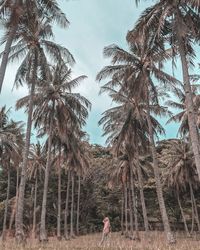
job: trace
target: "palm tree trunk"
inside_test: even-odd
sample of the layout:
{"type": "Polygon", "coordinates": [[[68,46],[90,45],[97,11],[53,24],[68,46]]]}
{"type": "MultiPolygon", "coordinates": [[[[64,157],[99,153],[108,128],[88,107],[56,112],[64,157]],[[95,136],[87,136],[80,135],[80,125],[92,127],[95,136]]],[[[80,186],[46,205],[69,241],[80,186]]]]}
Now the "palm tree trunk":
{"type": "Polygon", "coordinates": [[[11,215],[9,223],[9,232],[11,233],[12,226],[16,215],[17,203],[18,199],[19,187],[19,167],[17,167],[17,171],[16,186],[16,193],[14,205],[12,209],[11,215]]]}
{"type": "Polygon", "coordinates": [[[153,161],[153,167],[155,178],[156,185],[156,189],[159,205],[162,218],[163,226],[164,224],[164,229],[168,243],[170,244],[175,243],[175,239],[173,234],[172,234],[168,217],[167,213],[164,199],[163,195],[162,186],[160,178],[160,171],[159,169],[157,156],[154,138],[153,128],[151,120],[150,111],[149,96],[148,85],[147,88],[146,86],[147,90],[147,118],[149,133],[149,137],[152,155],[153,161]]]}
{"type": "Polygon", "coordinates": [[[131,189],[130,180],[129,182],[128,196],[129,206],[130,221],[130,233],[131,233],[130,237],[132,240],[134,232],[133,225],[133,209],[132,204],[131,193],[131,189]]]}
{"type": "Polygon", "coordinates": [[[198,211],[196,201],[193,193],[193,198],[194,208],[195,216],[198,229],[199,233],[200,231],[200,224],[198,211]]]}
{"type": "Polygon", "coordinates": [[[191,182],[189,182],[191,196],[192,204],[193,202],[194,217],[196,221],[198,229],[199,233],[200,231],[200,224],[199,220],[198,211],[194,195],[194,193],[191,182]]]}
{"type": "Polygon", "coordinates": [[[16,0],[12,10],[14,14],[11,14],[10,20],[11,19],[15,20],[14,24],[13,21],[9,31],[7,40],[6,41],[5,48],[3,54],[1,63],[0,68],[0,94],[1,92],[6,70],[8,62],[8,59],[13,40],[15,37],[18,27],[20,16],[21,15],[23,14],[23,9],[19,6],[21,6],[22,2],[21,0],[16,0]]]}
{"type": "Polygon", "coordinates": [[[79,223],[80,209],[80,196],[81,186],[81,182],[80,173],[78,176],[78,190],[77,205],[77,215],[76,228],[76,232],[78,236],[79,234],[79,223]]]}
{"type": "Polygon", "coordinates": [[[187,236],[190,237],[190,235],[187,224],[185,216],[181,203],[179,195],[179,192],[177,192],[177,196],[178,204],[180,209],[184,224],[184,226],[187,236]]]}
{"type": "Polygon", "coordinates": [[[71,209],[70,224],[70,237],[74,238],[75,237],[74,232],[74,170],[72,170],[71,173],[72,191],[71,189],[71,209]]]}
{"type": "Polygon", "coordinates": [[[0,92],[1,94],[3,83],[3,82],[5,75],[8,62],[8,58],[10,51],[11,46],[17,30],[17,25],[14,25],[10,30],[8,38],[6,42],[5,48],[4,50],[2,59],[0,69],[0,92]]]}
{"type": "Polygon", "coordinates": [[[195,115],[192,93],[192,91],[190,83],[188,67],[188,63],[186,57],[186,51],[184,38],[180,37],[179,38],[179,50],[181,59],[183,76],[183,81],[185,90],[186,100],[186,105],[188,113],[188,117],[189,131],[190,136],[195,160],[195,162],[197,169],[199,179],[200,181],[200,157],[199,140],[199,136],[196,122],[195,115]]]}
{"type": "Polygon", "coordinates": [[[142,208],[144,223],[145,231],[148,232],[149,230],[149,226],[147,212],[145,201],[144,195],[143,184],[141,168],[140,166],[139,159],[138,147],[136,145],[136,162],[137,160],[136,167],[138,177],[138,181],[139,187],[140,197],[142,208]]]}
{"type": "Polygon", "coordinates": [[[60,240],[61,240],[61,160],[60,162],[61,158],[61,145],[59,145],[59,153],[58,168],[58,209],[57,224],[57,239],[60,240]]]}
{"type": "Polygon", "coordinates": [[[127,211],[128,213],[128,207],[127,209],[128,204],[126,203],[128,203],[127,199],[128,201],[127,196],[127,185],[128,184],[124,183],[124,198],[125,208],[124,206],[125,212],[125,237],[128,237],[128,215],[127,211]]]}
{"type": "Polygon", "coordinates": [[[38,178],[36,174],[35,186],[34,191],[34,206],[33,210],[34,208],[33,215],[33,223],[32,234],[32,238],[35,239],[36,237],[36,217],[37,201],[37,196],[38,182],[38,178]]]}
{"type": "Polygon", "coordinates": [[[17,243],[21,243],[24,241],[23,220],[24,199],[26,180],[26,174],[28,159],[30,143],[31,132],[32,124],[33,103],[33,96],[34,96],[37,73],[37,61],[38,55],[36,50],[35,55],[35,57],[33,69],[33,75],[31,87],[29,104],[28,113],[28,117],[26,135],[25,146],[24,150],[22,166],[21,173],[20,184],[19,189],[19,193],[17,205],[16,220],[16,231],[15,235],[17,243]]]}
{"type": "MultiPolygon", "coordinates": [[[[194,224],[195,214],[194,209],[194,205],[192,197],[191,187],[190,189],[190,196],[191,200],[192,212],[192,218],[191,229],[190,234],[192,234],[194,230],[194,224]]],[[[190,188],[190,185],[189,186],[190,188]]]]}
{"type": "Polygon", "coordinates": [[[121,235],[124,235],[124,193],[122,188],[122,197],[121,212],[121,235]]]}
{"type": "Polygon", "coordinates": [[[9,1],[10,0],[5,0],[5,1],[1,3],[0,11],[2,14],[2,11],[6,5],[9,1]]]}
{"type": "Polygon", "coordinates": [[[135,228],[135,237],[133,237],[137,240],[141,239],[140,238],[139,235],[138,220],[138,215],[136,201],[135,191],[134,184],[133,175],[133,171],[131,167],[130,171],[130,175],[131,187],[132,199],[134,212],[135,228]]]}
{"type": "Polygon", "coordinates": [[[68,226],[67,220],[69,212],[69,194],[70,184],[70,180],[71,176],[70,175],[70,171],[68,171],[68,179],[67,183],[66,198],[65,206],[64,217],[64,235],[66,240],[68,240],[69,239],[68,226]]]}
{"type": "Polygon", "coordinates": [[[1,94],[4,79],[7,66],[8,62],[8,59],[10,51],[11,46],[17,30],[18,26],[17,22],[16,24],[12,26],[9,32],[9,34],[5,45],[5,49],[4,50],[2,59],[0,67],[0,92],[1,94]]]}
{"type": "Polygon", "coordinates": [[[45,175],[44,186],[43,193],[42,208],[41,217],[40,234],[40,241],[47,241],[48,239],[46,229],[46,212],[47,200],[48,188],[49,174],[51,163],[51,153],[52,141],[53,123],[53,117],[52,117],[50,122],[50,126],[48,142],[47,163],[46,161],[45,175]]]}
{"type": "Polygon", "coordinates": [[[6,238],[6,224],[7,220],[8,206],[10,191],[10,167],[8,162],[7,182],[7,194],[5,204],[4,216],[3,223],[2,239],[3,242],[6,238]]]}

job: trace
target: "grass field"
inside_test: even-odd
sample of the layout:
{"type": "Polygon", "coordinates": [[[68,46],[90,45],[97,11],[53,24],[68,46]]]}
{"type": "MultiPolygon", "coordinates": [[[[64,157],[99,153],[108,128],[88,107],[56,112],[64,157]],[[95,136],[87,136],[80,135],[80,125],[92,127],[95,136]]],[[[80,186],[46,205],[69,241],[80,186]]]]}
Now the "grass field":
{"type": "Polygon", "coordinates": [[[101,234],[97,234],[84,236],[79,237],[69,241],[61,240],[63,241],[58,241],[54,238],[49,238],[49,242],[43,245],[36,241],[27,240],[27,244],[24,246],[16,246],[14,239],[8,239],[5,244],[0,246],[0,249],[5,250],[65,250],[96,250],[100,249],[109,250],[141,250],[165,250],[163,249],[170,250],[200,250],[200,241],[196,240],[192,238],[190,239],[182,237],[177,237],[177,245],[167,246],[163,233],[158,233],[152,232],[150,236],[150,240],[146,240],[143,234],[141,234],[141,241],[139,242],[132,240],[126,239],[118,233],[112,233],[108,240],[105,244],[100,247],[99,242],[101,238],[101,234]]]}

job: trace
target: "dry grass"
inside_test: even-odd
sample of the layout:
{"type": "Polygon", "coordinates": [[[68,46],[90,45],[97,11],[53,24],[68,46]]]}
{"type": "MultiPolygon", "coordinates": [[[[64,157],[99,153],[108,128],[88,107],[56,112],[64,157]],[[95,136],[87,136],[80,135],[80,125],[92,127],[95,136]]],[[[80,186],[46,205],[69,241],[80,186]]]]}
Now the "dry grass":
{"type": "Polygon", "coordinates": [[[101,234],[96,234],[92,235],[82,236],[72,240],[68,241],[63,240],[59,242],[53,238],[50,238],[48,243],[43,245],[36,241],[28,240],[26,246],[16,246],[14,239],[8,239],[6,243],[0,246],[0,250],[102,250],[146,250],[200,250],[200,241],[195,240],[182,237],[177,237],[177,245],[167,246],[163,233],[158,233],[152,232],[150,236],[150,240],[147,240],[143,234],[141,234],[141,241],[139,242],[127,239],[126,239],[118,233],[112,233],[109,239],[103,246],[99,247],[98,245],[101,238],[101,234]]]}

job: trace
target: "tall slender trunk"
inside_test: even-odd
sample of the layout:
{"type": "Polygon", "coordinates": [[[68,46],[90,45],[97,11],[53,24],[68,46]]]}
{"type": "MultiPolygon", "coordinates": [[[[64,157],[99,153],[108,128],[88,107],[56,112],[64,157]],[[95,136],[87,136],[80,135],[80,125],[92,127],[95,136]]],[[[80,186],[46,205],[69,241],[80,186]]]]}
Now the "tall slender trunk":
{"type": "Polygon", "coordinates": [[[194,193],[191,182],[189,182],[190,189],[191,199],[191,200],[193,204],[194,213],[194,217],[196,221],[198,230],[200,233],[200,225],[198,211],[194,195],[194,193]]]}
{"type": "MultiPolygon", "coordinates": [[[[34,199],[35,185],[33,184],[32,183],[30,193],[29,198],[30,196],[30,202],[33,208],[34,205],[34,199]]],[[[27,223],[33,227],[33,217],[32,219],[30,215],[28,219],[30,221],[27,223]]],[[[32,208],[31,214],[32,212],[32,218],[33,216],[33,210],[32,208]]],[[[31,232],[32,234],[32,229],[31,232]]],[[[30,236],[32,236],[31,234],[30,236]]]]}
{"type": "Polygon", "coordinates": [[[61,240],[61,145],[59,145],[59,153],[58,168],[58,209],[57,224],[57,236],[58,240],[61,240]]]}
{"type": "Polygon", "coordinates": [[[192,212],[192,218],[191,229],[190,234],[192,234],[194,230],[194,224],[195,214],[194,209],[194,205],[192,197],[191,188],[190,189],[190,196],[191,200],[192,212]]]}
{"type": "Polygon", "coordinates": [[[0,94],[1,92],[6,70],[8,62],[9,55],[13,40],[15,37],[18,27],[20,17],[23,13],[23,10],[21,6],[22,2],[22,0],[16,0],[12,12],[10,19],[16,20],[14,24],[13,22],[8,33],[8,37],[6,41],[5,47],[3,53],[2,59],[0,67],[0,94]]]}
{"type": "Polygon", "coordinates": [[[68,240],[69,239],[68,226],[67,220],[69,212],[69,194],[70,184],[70,180],[71,176],[70,175],[70,171],[68,171],[68,178],[67,183],[66,198],[65,206],[64,217],[64,235],[66,240],[68,240]]]}
{"type": "Polygon", "coordinates": [[[46,229],[46,213],[47,199],[48,189],[49,175],[51,163],[51,153],[53,128],[53,117],[51,117],[49,134],[48,143],[47,161],[46,163],[45,174],[44,186],[43,193],[42,208],[41,217],[40,234],[40,241],[47,241],[48,239],[46,229]]]}
{"type": "Polygon", "coordinates": [[[6,226],[7,220],[8,206],[10,191],[10,168],[9,164],[11,163],[8,163],[7,176],[7,192],[5,204],[4,216],[3,223],[2,239],[4,241],[6,238],[6,226]]]}
{"type": "Polygon", "coordinates": [[[194,194],[193,192],[193,197],[194,209],[196,221],[198,229],[199,233],[200,231],[200,224],[198,210],[196,202],[194,195],[194,194]]]}
{"type": "Polygon", "coordinates": [[[139,160],[139,155],[138,148],[136,145],[136,168],[138,177],[138,181],[139,187],[140,197],[142,208],[143,216],[145,231],[148,232],[149,230],[149,226],[147,212],[145,201],[144,195],[143,184],[142,174],[140,165],[139,160]]]}
{"type": "Polygon", "coordinates": [[[17,24],[13,26],[12,26],[9,32],[9,35],[5,45],[5,49],[4,50],[2,59],[0,67],[0,92],[1,94],[4,79],[7,66],[8,62],[8,59],[10,51],[11,46],[17,30],[18,25],[17,24]]]}
{"type": "Polygon", "coordinates": [[[17,205],[16,220],[16,231],[15,235],[17,243],[22,243],[24,240],[23,221],[24,198],[26,181],[26,172],[27,168],[29,151],[32,123],[33,104],[33,100],[35,89],[36,80],[37,74],[37,67],[38,55],[36,50],[35,53],[35,58],[33,68],[33,73],[31,87],[28,112],[28,117],[26,135],[25,146],[24,150],[22,166],[21,173],[20,184],[19,189],[19,193],[17,205]]]}
{"type": "Polygon", "coordinates": [[[19,166],[17,167],[17,171],[16,186],[16,194],[14,204],[12,208],[12,210],[9,223],[9,230],[11,236],[11,231],[14,220],[16,215],[17,205],[18,198],[19,188],[19,166]]]}
{"type": "Polygon", "coordinates": [[[200,181],[200,155],[199,140],[199,136],[196,122],[195,115],[193,100],[193,95],[190,83],[188,67],[188,63],[186,57],[185,39],[179,36],[179,49],[181,60],[182,65],[183,81],[185,90],[186,100],[186,106],[188,114],[189,133],[190,135],[195,162],[197,169],[199,179],[200,181]]]}
{"type": "Polygon", "coordinates": [[[78,176],[78,190],[77,205],[77,213],[76,228],[76,234],[79,235],[79,224],[80,210],[80,198],[81,184],[81,178],[79,173],[78,176]]]}
{"type": "Polygon", "coordinates": [[[127,202],[128,204],[127,193],[127,183],[124,183],[124,199],[125,207],[124,205],[125,212],[124,210],[125,214],[125,237],[128,237],[128,212],[127,209],[128,211],[127,204],[128,206],[127,202]]]}
{"type": "Polygon", "coordinates": [[[180,209],[184,224],[184,226],[187,236],[190,237],[190,235],[187,224],[185,216],[181,203],[179,195],[179,192],[177,192],[177,196],[178,204],[180,209]]]}
{"type": "Polygon", "coordinates": [[[72,185],[71,189],[72,187],[71,194],[71,208],[70,223],[70,237],[74,238],[75,237],[74,230],[74,170],[72,170],[71,173],[71,181],[72,185]]]}
{"type": "Polygon", "coordinates": [[[133,225],[133,209],[131,195],[131,189],[130,180],[129,182],[128,197],[129,204],[129,208],[130,222],[130,233],[131,233],[130,237],[132,240],[134,232],[133,225]]]}
{"type": "Polygon", "coordinates": [[[139,234],[138,221],[138,217],[137,206],[136,201],[135,190],[134,185],[133,174],[133,170],[134,169],[130,168],[130,178],[131,190],[132,196],[133,208],[134,212],[135,228],[135,237],[133,237],[137,240],[139,240],[140,239],[139,234]]]}
{"type": "Polygon", "coordinates": [[[149,137],[152,155],[153,161],[153,167],[155,178],[156,185],[156,189],[159,205],[162,218],[163,226],[164,224],[164,229],[168,243],[171,244],[176,242],[174,236],[171,231],[170,225],[167,213],[164,199],[163,194],[162,186],[160,178],[160,171],[158,163],[157,155],[156,150],[154,138],[153,128],[151,120],[150,112],[149,95],[148,86],[146,86],[147,96],[147,118],[149,133],[149,137]]]}
{"type": "Polygon", "coordinates": [[[124,235],[124,191],[122,188],[122,196],[121,211],[121,234],[124,235]]]}
{"type": "Polygon", "coordinates": [[[33,215],[33,223],[32,234],[32,238],[35,239],[36,237],[36,217],[37,201],[37,196],[38,182],[38,178],[36,174],[35,186],[34,191],[34,200],[33,215]]]}
{"type": "Polygon", "coordinates": [[[200,231],[200,224],[198,211],[196,201],[194,196],[194,192],[193,194],[193,197],[194,209],[196,221],[198,229],[199,233],[200,231]]]}

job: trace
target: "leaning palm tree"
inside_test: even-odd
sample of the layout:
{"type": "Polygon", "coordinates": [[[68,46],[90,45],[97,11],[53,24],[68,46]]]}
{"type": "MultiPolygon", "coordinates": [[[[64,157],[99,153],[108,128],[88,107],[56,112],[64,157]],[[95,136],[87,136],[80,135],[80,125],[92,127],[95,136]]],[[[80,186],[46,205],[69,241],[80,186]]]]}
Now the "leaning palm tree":
{"type": "Polygon", "coordinates": [[[1,0],[0,3],[0,19],[3,19],[5,28],[5,34],[2,43],[5,43],[5,48],[2,55],[2,59],[0,67],[0,94],[1,92],[4,78],[8,61],[9,56],[12,44],[15,40],[18,32],[23,28],[27,26],[26,18],[27,14],[30,17],[32,13],[33,9],[37,9],[42,17],[48,16],[50,17],[49,21],[54,21],[58,24],[63,27],[67,27],[69,23],[64,14],[59,7],[56,1],[50,0],[5,0],[7,1],[1,0]]]}
{"type": "MultiPolygon", "coordinates": [[[[47,240],[46,225],[46,208],[48,187],[49,173],[50,167],[52,162],[51,157],[52,143],[53,135],[57,130],[59,136],[64,141],[68,138],[68,134],[72,128],[74,132],[78,129],[85,124],[85,120],[88,115],[88,110],[86,109],[90,107],[90,102],[85,98],[79,94],[71,92],[74,87],[78,86],[81,80],[85,79],[85,76],[81,76],[71,80],[71,71],[62,60],[56,65],[52,67],[52,75],[50,79],[50,85],[46,84],[46,87],[38,86],[35,93],[34,98],[34,103],[35,107],[33,115],[33,118],[35,122],[35,127],[41,129],[40,133],[46,134],[48,135],[47,152],[47,159],[45,171],[45,175],[43,197],[41,219],[40,236],[40,240],[43,241],[47,240]]],[[[23,106],[27,106],[27,103],[30,97],[27,96],[18,101],[18,105],[23,106]]],[[[44,82],[44,79],[41,79],[41,82],[44,82]]]]}
{"type": "Polygon", "coordinates": [[[174,84],[178,82],[175,78],[162,71],[162,65],[157,66],[157,62],[161,59],[166,60],[170,58],[170,53],[162,50],[159,46],[155,45],[153,40],[149,36],[149,40],[145,43],[132,43],[130,47],[130,52],[123,50],[116,45],[112,45],[104,49],[104,55],[112,58],[112,65],[106,67],[96,76],[99,81],[111,76],[111,80],[106,86],[117,86],[119,81],[122,81],[122,90],[127,90],[130,97],[134,99],[136,103],[143,101],[146,105],[146,109],[149,141],[150,141],[156,185],[157,194],[161,213],[167,239],[171,244],[175,241],[171,231],[168,217],[164,200],[160,178],[160,173],[155,144],[155,135],[151,119],[151,106],[159,103],[157,89],[153,82],[153,77],[156,78],[159,83],[165,86],[167,84],[174,84]],[[152,49],[149,51],[149,46],[152,49]]]}
{"type": "Polygon", "coordinates": [[[0,69],[0,94],[1,92],[4,78],[8,61],[8,59],[10,51],[11,46],[17,31],[19,23],[24,11],[22,1],[18,0],[12,1],[5,1],[1,0],[0,5],[0,18],[6,20],[5,29],[6,27],[5,41],[3,42],[6,42],[4,51],[3,52],[1,64],[0,69]]]}
{"type": "MultiPolygon", "coordinates": [[[[22,168],[20,185],[19,192],[19,196],[17,209],[16,224],[16,237],[19,242],[23,239],[23,208],[24,196],[26,173],[28,158],[30,141],[32,122],[33,102],[33,98],[36,86],[38,82],[38,74],[42,75],[42,77],[47,80],[50,76],[50,72],[46,56],[48,55],[56,60],[61,60],[62,57],[66,59],[70,64],[74,62],[73,56],[69,52],[67,49],[49,40],[53,35],[50,24],[47,19],[40,19],[36,13],[29,20],[26,29],[21,31],[23,37],[19,36],[19,41],[11,48],[10,61],[20,57],[24,57],[23,61],[19,68],[16,76],[15,83],[18,86],[24,83],[24,82],[28,84],[29,89],[30,93],[28,100],[29,104],[27,108],[28,115],[26,135],[25,150],[24,149],[22,168]]],[[[21,108],[18,102],[17,104],[17,108],[21,108]]]]}
{"type": "Polygon", "coordinates": [[[187,1],[183,0],[178,1],[164,0],[159,0],[156,4],[144,11],[137,23],[135,28],[128,34],[127,38],[131,45],[134,41],[140,39],[146,39],[150,36],[154,36],[154,44],[165,47],[167,41],[172,49],[173,56],[179,55],[181,60],[183,80],[186,102],[185,102],[188,114],[188,122],[192,147],[194,153],[195,161],[200,180],[200,159],[199,138],[198,129],[196,125],[195,113],[192,92],[193,94],[189,74],[189,68],[193,66],[193,59],[195,55],[193,44],[199,41],[199,23],[200,5],[199,1],[195,1],[191,0],[187,1]]]}

